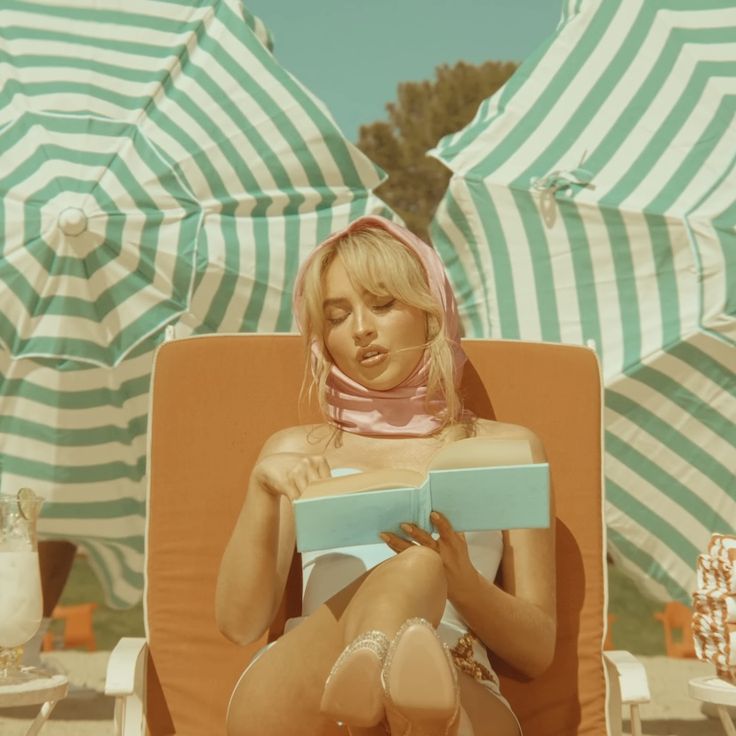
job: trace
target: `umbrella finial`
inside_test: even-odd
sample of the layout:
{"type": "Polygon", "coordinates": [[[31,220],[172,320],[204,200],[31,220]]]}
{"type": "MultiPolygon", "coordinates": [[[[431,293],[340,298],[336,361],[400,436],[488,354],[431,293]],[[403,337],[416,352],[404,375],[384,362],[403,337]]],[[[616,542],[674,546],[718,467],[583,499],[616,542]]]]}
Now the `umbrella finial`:
{"type": "Polygon", "coordinates": [[[68,207],[61,211],[58,217],[58,224],[63,233],[68,236],[78,236],[87,229],[87,218],[83,210],[77,207],[68,207]]]}

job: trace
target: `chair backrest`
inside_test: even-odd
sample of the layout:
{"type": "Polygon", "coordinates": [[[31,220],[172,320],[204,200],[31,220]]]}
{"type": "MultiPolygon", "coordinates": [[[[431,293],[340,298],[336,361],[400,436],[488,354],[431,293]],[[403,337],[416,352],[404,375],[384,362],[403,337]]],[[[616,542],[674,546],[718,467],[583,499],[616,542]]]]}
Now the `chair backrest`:
{"type": "MultiPolygon", "coordinates": [[[[279,428],[319,420],[316,408],[298,404],[304,368],[304,346],[298,336],[256,334],[200,336],[163,344],[157,354],[153,377],[149,435],[149,484],[145,608],[149,655],[147,682],[147,722],[151,734],[223,735],[227,700],[237,678],[262,641],[246,647],[235,646],[218,633],[214,619],[214,590],[219,561],[244,498],[250,469],[264,439],[279,428]]],[[[605,675],[601,654],[604,636],[605,574],[601,463],[601,389],[597,360],[591,351],[578,347],[508,341],[466,340],[464,346],[469,358],[464,383],[467,404],[479,415],[528,426],[543,439],[550,463],[557,518],[558,641],[555,662],[548,673],[529,683],[502,672],[504,690],[520,717],[527,736],[606,734],[605,675]]],[[[296,563],[283,605],[283,616],[298,615],[300,580],[296,563]]],[[[271,635],[278,635],[283,617],[273,627],[271,635]]]]}

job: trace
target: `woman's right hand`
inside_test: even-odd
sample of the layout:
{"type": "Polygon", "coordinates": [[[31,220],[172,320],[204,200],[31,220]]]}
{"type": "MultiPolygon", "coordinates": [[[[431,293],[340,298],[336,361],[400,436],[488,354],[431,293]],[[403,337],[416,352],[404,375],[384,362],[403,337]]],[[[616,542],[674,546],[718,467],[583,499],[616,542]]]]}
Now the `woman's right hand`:
{"type": "Polygon", "coordinates": [[[259,487],[274,496],[283,495],[292,500],[299,498],[310,483],[317,480],[330,477],[330,468],[324,455],[315,455],[287,452],[269,454],[259,460],[253,469],[253,479],[259,487]]]}

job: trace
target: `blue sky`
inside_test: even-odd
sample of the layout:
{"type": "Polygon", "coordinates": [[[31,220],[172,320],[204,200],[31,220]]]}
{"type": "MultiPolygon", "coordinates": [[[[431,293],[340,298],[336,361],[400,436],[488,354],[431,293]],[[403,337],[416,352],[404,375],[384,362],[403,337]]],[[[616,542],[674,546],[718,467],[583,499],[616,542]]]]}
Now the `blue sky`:
{"type": "Polygon", "coordinates": [[[356,140],[359,125],[386,118],[385,104],[395,99],[397,83],[433,79],[435,66],[462,60],[478,63],[488,60],[521,61],[554,32],[560,15],[561,1],[553,0],[246,0],[245,5],[268,25],[275,40],[275,53],[280,62],[326,103],[349,139],[356,140]]]}

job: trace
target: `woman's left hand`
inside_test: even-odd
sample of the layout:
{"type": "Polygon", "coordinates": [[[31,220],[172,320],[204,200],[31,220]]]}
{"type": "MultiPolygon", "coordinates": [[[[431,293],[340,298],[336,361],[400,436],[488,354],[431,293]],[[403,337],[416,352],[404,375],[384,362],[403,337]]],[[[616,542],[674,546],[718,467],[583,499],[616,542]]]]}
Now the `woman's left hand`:
{"type": "Polygon", "coordinates": [[[431,519],[439,534],[439,539],[434,539],[429,532],[414,524],[401,524],[401,528],[412,540],[408,540],[391,533],[382,533],[381,537],[392,550],[399,553],[416,544],[427,547],[438,553],[443,562],[448,588],[448,598],[453,599],[464,590],[477,584],[478,573],[470,560],[465,535],[455,531],[447,518],[438,512],[432,512],[431,519]]]}

